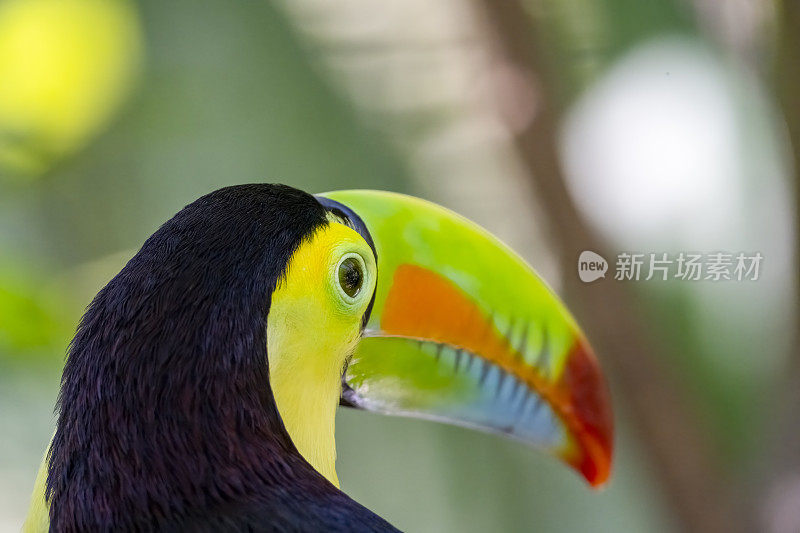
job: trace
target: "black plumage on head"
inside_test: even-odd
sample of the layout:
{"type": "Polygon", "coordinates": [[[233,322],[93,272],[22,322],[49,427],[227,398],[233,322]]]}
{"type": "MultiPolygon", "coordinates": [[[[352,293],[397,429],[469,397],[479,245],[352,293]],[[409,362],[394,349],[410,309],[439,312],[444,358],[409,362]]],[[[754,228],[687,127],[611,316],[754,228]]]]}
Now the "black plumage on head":
{"type": "Polygon", "coordinates": [[[326,208],[311,195],[283,185],[257,184],[224,188],[194,201],[156,231],[123,269],[99,292],[85,313],[68,351],[57,408],[58,424],[50,451],[47,490],[52,531],[141,530],[318,531],[393,530],[390,525],[346,496],[312,468],[295,449],[280,419],[269,384],[266,330],[271,294],[284,273],[289,259],[301,242],[326,223],[326,208]]]}

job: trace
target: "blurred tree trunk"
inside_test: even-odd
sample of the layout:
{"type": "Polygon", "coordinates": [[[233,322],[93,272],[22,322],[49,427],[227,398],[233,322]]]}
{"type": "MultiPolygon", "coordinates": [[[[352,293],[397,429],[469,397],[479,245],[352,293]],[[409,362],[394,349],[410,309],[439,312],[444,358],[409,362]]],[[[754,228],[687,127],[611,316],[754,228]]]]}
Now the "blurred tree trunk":
{"type": "Polygon", "coordinates": [[[499,60],[514,67],[530,85],[528,92],[534,97],[534,110],[527,124],[515,128],[515,141],[549,219],[552,244],[559,254],[567,298],[613,376],[612,382],[620,388],[616,398],[630,414],[667,501],[682,530],[694,532],[734,532],[747,530],[744,507],[739,505],[716,459],[716,455],[687,399],[685,388],[671,373],[657,346],[649,339],[640,321],[635,297],[624,284],[609,280],[588,285],[580,284],[575,271],[578,255],[582,250],[607,251],[585,222],[572,200],[565,184],[558,146],[558,101],[556,94],[557,82],[547,62],[546,46],[539,46],[541,37],[536,19],[531,17],[519,0],[482,0],[481,6],[496,37],[499,60]]]}
{"type": "MultiPolygon", "coordinates": [[[[794,337],[782,388],[777,395],[778,426],[774,432],[778,439],[770,450],[776,451],[770,465],[771,473],[761,518],[767,530],[773,533],[792,533],[800,531],[800,414],[800,352],[800,312],[795,308],[795,326],[794,337]]],[[[777,21],[778,27],[777,60],[773,75],[790,143],[794,176],[795,210],[795,266],[800,248],[800,229],[797,224],[800,211],[800,33],[800,3],[796,0],[786,0],[777,4],[777,21]]],[[[800,285],[800,275],[796,280],[795,291],[800,285]]]]}

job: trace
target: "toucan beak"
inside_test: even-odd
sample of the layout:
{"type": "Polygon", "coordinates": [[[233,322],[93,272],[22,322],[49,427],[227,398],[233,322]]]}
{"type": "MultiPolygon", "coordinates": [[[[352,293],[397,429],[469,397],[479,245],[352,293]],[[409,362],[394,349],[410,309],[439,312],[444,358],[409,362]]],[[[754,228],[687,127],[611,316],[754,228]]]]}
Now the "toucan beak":
{"type": "Polygon", "coordinates": [[[320,195],[322,201],[341,204],[342,209],[358,216],[374,244],[379,269],[374,303],[361,340],[344,376],[343,404],[372,411],[431,419],[503,434],[547,449],[578,470],[593,487],[604,485],[610,474],[613,444],[613,421],[607,388],[594,352],[567,309],[529,265],[495,237],[472,222],[440,206],[408,196],[378,191],[342,191],[320,195]]]}

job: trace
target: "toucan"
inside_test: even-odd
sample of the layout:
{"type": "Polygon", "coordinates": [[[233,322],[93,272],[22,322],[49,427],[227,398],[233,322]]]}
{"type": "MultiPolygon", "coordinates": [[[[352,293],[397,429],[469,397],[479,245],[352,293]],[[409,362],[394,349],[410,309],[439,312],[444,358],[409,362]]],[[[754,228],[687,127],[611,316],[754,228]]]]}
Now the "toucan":
{"type": "Polygon", "coordinates": [[[506,435],[548,450],[576,469],[594,487],[605,484],[612,467],[613,421],[607,385],[588,341],[562,303],[527,263],[483,228],[436,204],[396,193],[354,190],[314,195],[280,184],[251,184],[223,188],[199,198],[162,225],[88,306],[68,350],[57,403],[56,429],[38,474],[24,531],[397,531],[393,526],[340,491],[335,466],[334,418],[338,406],[439,421],[506,435]]]}

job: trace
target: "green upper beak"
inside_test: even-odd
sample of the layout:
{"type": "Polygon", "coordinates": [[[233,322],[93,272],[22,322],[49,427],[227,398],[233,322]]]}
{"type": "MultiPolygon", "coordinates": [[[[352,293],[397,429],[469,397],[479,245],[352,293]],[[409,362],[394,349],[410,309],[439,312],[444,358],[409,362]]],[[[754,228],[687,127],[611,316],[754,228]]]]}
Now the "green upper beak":
{"type": "Polygon", "coordinates": [[[613,444],[613,421],[607,388],[590,345],[563,304],[525,261],[484,229],[445,208],[410,196],[376,191],[341,191],[319,195],[338,203],[361,219],[377,253],[378,279],[372,310],[360,342],[344,376],[343,404],[384,413],[432,419],[503,434],[543,447],[575,467],[593,487],[604,484],[610,474],[613,444]]]}

